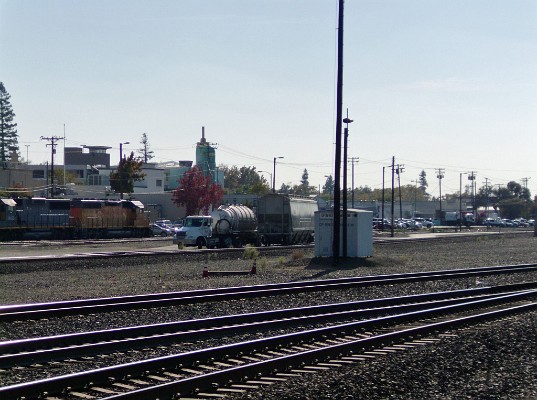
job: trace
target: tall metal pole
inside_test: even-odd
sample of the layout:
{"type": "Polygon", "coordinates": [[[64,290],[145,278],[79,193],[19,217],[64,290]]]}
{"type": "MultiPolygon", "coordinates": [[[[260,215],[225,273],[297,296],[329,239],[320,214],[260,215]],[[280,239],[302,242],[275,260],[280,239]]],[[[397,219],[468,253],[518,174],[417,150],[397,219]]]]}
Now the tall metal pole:
{"type": "Polygon", "coordinates": [[[391,179],[391,237],[394,237],[394,203],[395,205],[394,197],[395,193],[394,188],[394,174],[395,166],[394,161],[395,163],[395,157],[392,157],[391,174],[392,174],[391,179]]]}
{"type": "Polygon", "coordinates": [[[275,193],[275,188],[276,170],[276,160],[284,158],[285,157],[281,156],[279,157],[274,157],[273,170],[273,176],[272,174],[273,181],[272,192],[275,193]]]}
{"type": "Polygon", "coordinates": [[[459,232],[463,231],[462,230],[462,217],[461,219],[462,213],[462,173],[460,173],[460,182],[459,201],[459,232]]]}
{"type": "Polygon", "coordinates": [[[441,184],[442,180],[444,177],[444,169],[440,168],[438,168],[437,171],[437,177],[439,180],[439,205],[440,213],[442,213],[442,188],[441,184]]]}
{"type": "Polygon", "coordinates": [[[338,27],[338,56],[337,81],[336,118],[335,169],[334,177],[335,181],[334,190],[334,206],[333,237],[332,250],[334,262],[336,265],[339,261],[340,249],[340,214],[341,210],[340,197],[341,141],[342,115],[343,85],[343,36],[344,14],[344,0],[339,0],[338,27]]]}
{"type": "Polygon", "coordinates": [[[357,157],[351,157],[352,167],[352,201],[352,208],[356,207],[355,206],[354,199],[355,194],[354,193],[355,189],[354,176],[354,164],[355,160],[357,161],[360,159],[357,157]]]}
{"type": "Polygon", "coordinates": [[[342,254],[345,259],[347,256],[347,211],[348,207],[347,200],[347,161],[348,139],[348,124],[354,121],[348,118],[348,108],[347,110],[347,115],[343,122],[347,125],[344,129],[344,150],[343,163],[344,167],[343,174],[343,222],[342,220],[343,228],[343,234],[342,241],[343,239],[342,254]]]}
{"type": "Polygon", "coordinates": [[[402,213],[402,199],[401,190],[400,179],[400,175],[403,171],[404,170],[403,166],[398,164],[396,170],[398,178],[398,186],[399,198],[400,214],[400,218],[401,220],[403,216],[402,213]]]}
{"type": "Polygon", "coordinates": [[[275,179],[276,173],[275,175],[276,167],[276,157],[274,157],[273,166],[273,172],[272,179],[273,177],[272,188],[272,192],[275,193],[275,179]]]}
{"type": "Polygon", "coordinates": [[[64,152],[63,171],[63,184],[66,190],[66,164],[65,160],[66,146],[66,135],[65,122],[63,128],[63,141],[64,145],[63,148],[64,152]]]}
{"type": "Polygon", "coordinates": [[[382,216],[381,230],[384,231],[385,208],[385,168],[383,165],[382,174],[382,205],[381,218],[382,216]]]}
{"type": "Polygon", "coordinates": [[[56,149],[57,141],[64,138],[55,136],[49,137],[45,137],[41,136],[41,140],[45,140],[50,141],[50,144],[45,145],[47,146],[51,146],[51,184],[50,182],[51,188],[51,193],[50,197],[53,198],[54,196],[54,154],[56,153],[56,149]]]}

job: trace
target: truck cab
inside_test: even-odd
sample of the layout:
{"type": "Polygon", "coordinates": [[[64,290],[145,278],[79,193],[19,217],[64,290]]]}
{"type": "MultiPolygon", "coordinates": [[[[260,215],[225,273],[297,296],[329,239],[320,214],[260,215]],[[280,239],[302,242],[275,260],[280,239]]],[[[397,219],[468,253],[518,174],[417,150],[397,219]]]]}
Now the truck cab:
{"type": "Polygon", "coordinates": [[[213,229],[212,224],[213,221],[211,216],[189,216],[185,218],[183,226],[174,234],[173,243],[178,245],[179,248],[186,246],[196,246],[200,248],[207,245],[210,238],[211,238],[213,229]]]}

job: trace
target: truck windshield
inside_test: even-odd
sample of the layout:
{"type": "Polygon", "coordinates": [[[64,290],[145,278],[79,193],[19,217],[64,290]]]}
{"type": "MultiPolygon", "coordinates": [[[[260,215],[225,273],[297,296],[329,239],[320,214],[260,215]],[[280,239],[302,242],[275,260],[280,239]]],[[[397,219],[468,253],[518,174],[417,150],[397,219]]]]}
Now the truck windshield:
{"type": "Polygon", "coordinates": [[[190,227],[200,227],[205,225],[204,223],[204,219],[202,218],[187,218],[185,222],[186,222],[185,226],[190,227]]]}

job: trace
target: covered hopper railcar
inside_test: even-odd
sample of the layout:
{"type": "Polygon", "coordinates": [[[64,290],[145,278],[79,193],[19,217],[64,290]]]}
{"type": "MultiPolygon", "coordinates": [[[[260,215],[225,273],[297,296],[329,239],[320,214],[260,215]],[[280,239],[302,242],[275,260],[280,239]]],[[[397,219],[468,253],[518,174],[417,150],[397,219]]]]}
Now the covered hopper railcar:
{"type": "Polygon", "coordinates": [[[258,231],[264,245],[279,244],[288,245],[310,243],[314,240],[314,213],[319,209],[316,201],[306,198],[296,197],[274,193],[263,196],[258,199],[256,212],[258,221],[258,231]]]}

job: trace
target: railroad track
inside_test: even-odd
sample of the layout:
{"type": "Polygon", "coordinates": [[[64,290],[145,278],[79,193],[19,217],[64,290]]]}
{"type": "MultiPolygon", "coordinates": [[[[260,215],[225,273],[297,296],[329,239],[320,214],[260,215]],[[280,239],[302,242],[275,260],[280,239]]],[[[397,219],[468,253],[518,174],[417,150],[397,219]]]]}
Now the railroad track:
{"type": "MultiPolygon", "coordinates": [[[[41,246],[70,247],[90,245],[103,245],[103,250],[93,250],[80,252],[66,253],[58,255],[38,255],[8,256],[0,257],[0,264],[16,265],[17,263],[40,262],[87,259],[149,256],[154,257],[174,255],[209,254],[235,254],[244,252],[244,248],[208,249],[189,248],[182,250],[173,249],[167,250],[122,250],[110,251],[105,249],[106,245],[110,244],[159,242],[172,240],[168,238],[158,238],[132,239],[73,240],[61,242],[55,241],[2,242],[1,246],[21,246],[36,247],[41,246]]],[[[433,234],[418,236],[411,233],[405,236],[398,236],[394,237],[380,236],[372,238],[375,245],[390,245],[398,243],[423,243],[433,241],[442,241],[465,240],[469,237],[486,236],[531,234],[534,230],[519,230],[498,232],[494,231],[480,232],[468,232],[437,235],[433,234]]],[[[291,251],[295,250],[313,248],[313,244],[306,245],[257,247],[258,251],[262,254],[268,254],[281,251],[291,251]]]]}
{"type": "MultiPolygon", "coordinates": [[[[270,384],[296,374],[307,373],[361,360],[388,351],[399,351],[409,346],[408,342],[427,343],[422,338],[470,325],[537,309],[537,290],[512,285],[502,288],[498,287],[375,300],[303,309],[300,317],[296,314],[300,310],[281,310],[272,314],[270,322],[265,319],[270,313],[259,313],[260,324],[276,324],[274,329],[280,330],[283,323],[306,327],[322,321],[321,327],[305,329],[214,347],[205,348],[166,356],[60,376],[0,388],[0,398],[5,400],[46,398],[63,399],[91,399],[95,398],[120,399],[175,399],[196,396],[201,398],[270,384]],[[326,324],[327,319],[333,320],[332,324],[326,324]]],[[[267,328],[253,327],[256,317],[252,315],[227,317],[219,321],[218,327],[237,331],[249,324],[256,330],[267,328]]],[[[204,330],[213,328],[198,329],[198,335],[204,330]]]]}
{"type": "Polygon", "coordinates": [[[322,280],[316,280],[260,285],[211,289],[116,297],[41,303],[0,306],[0,322],[7,322],[15,320],[25,320],[60,317],[70,315],[83,315],[100,313],[174,306],[190,304],[285,295],[300,293],[347,289],[351,288],[410,283],[451,279],[460,279],[490,275],[511,274],[532,272],[537,270],[537,264],[523,264],[519,265],[498,266],[463,269],[456,269],[411,273],[386,275],[378,275],[322,280]]]}
{"type": "Polygon", "coordinates": [[[18,366],[77,358],[81,357],[175,343],[220,337],[234,334],[239,330],[241,334],[288,328],[302,324],[337,321],[348,319],[367,319],[389,314],[414,311],[435,306],[443,306],[467,301],[494,297],[500,295],[537,289],[537,282],[533,283],[517,284],[397,297],[322,305],[209,318],[96,331],[0,342],[0,368],[10,368],[18,366]]]}

